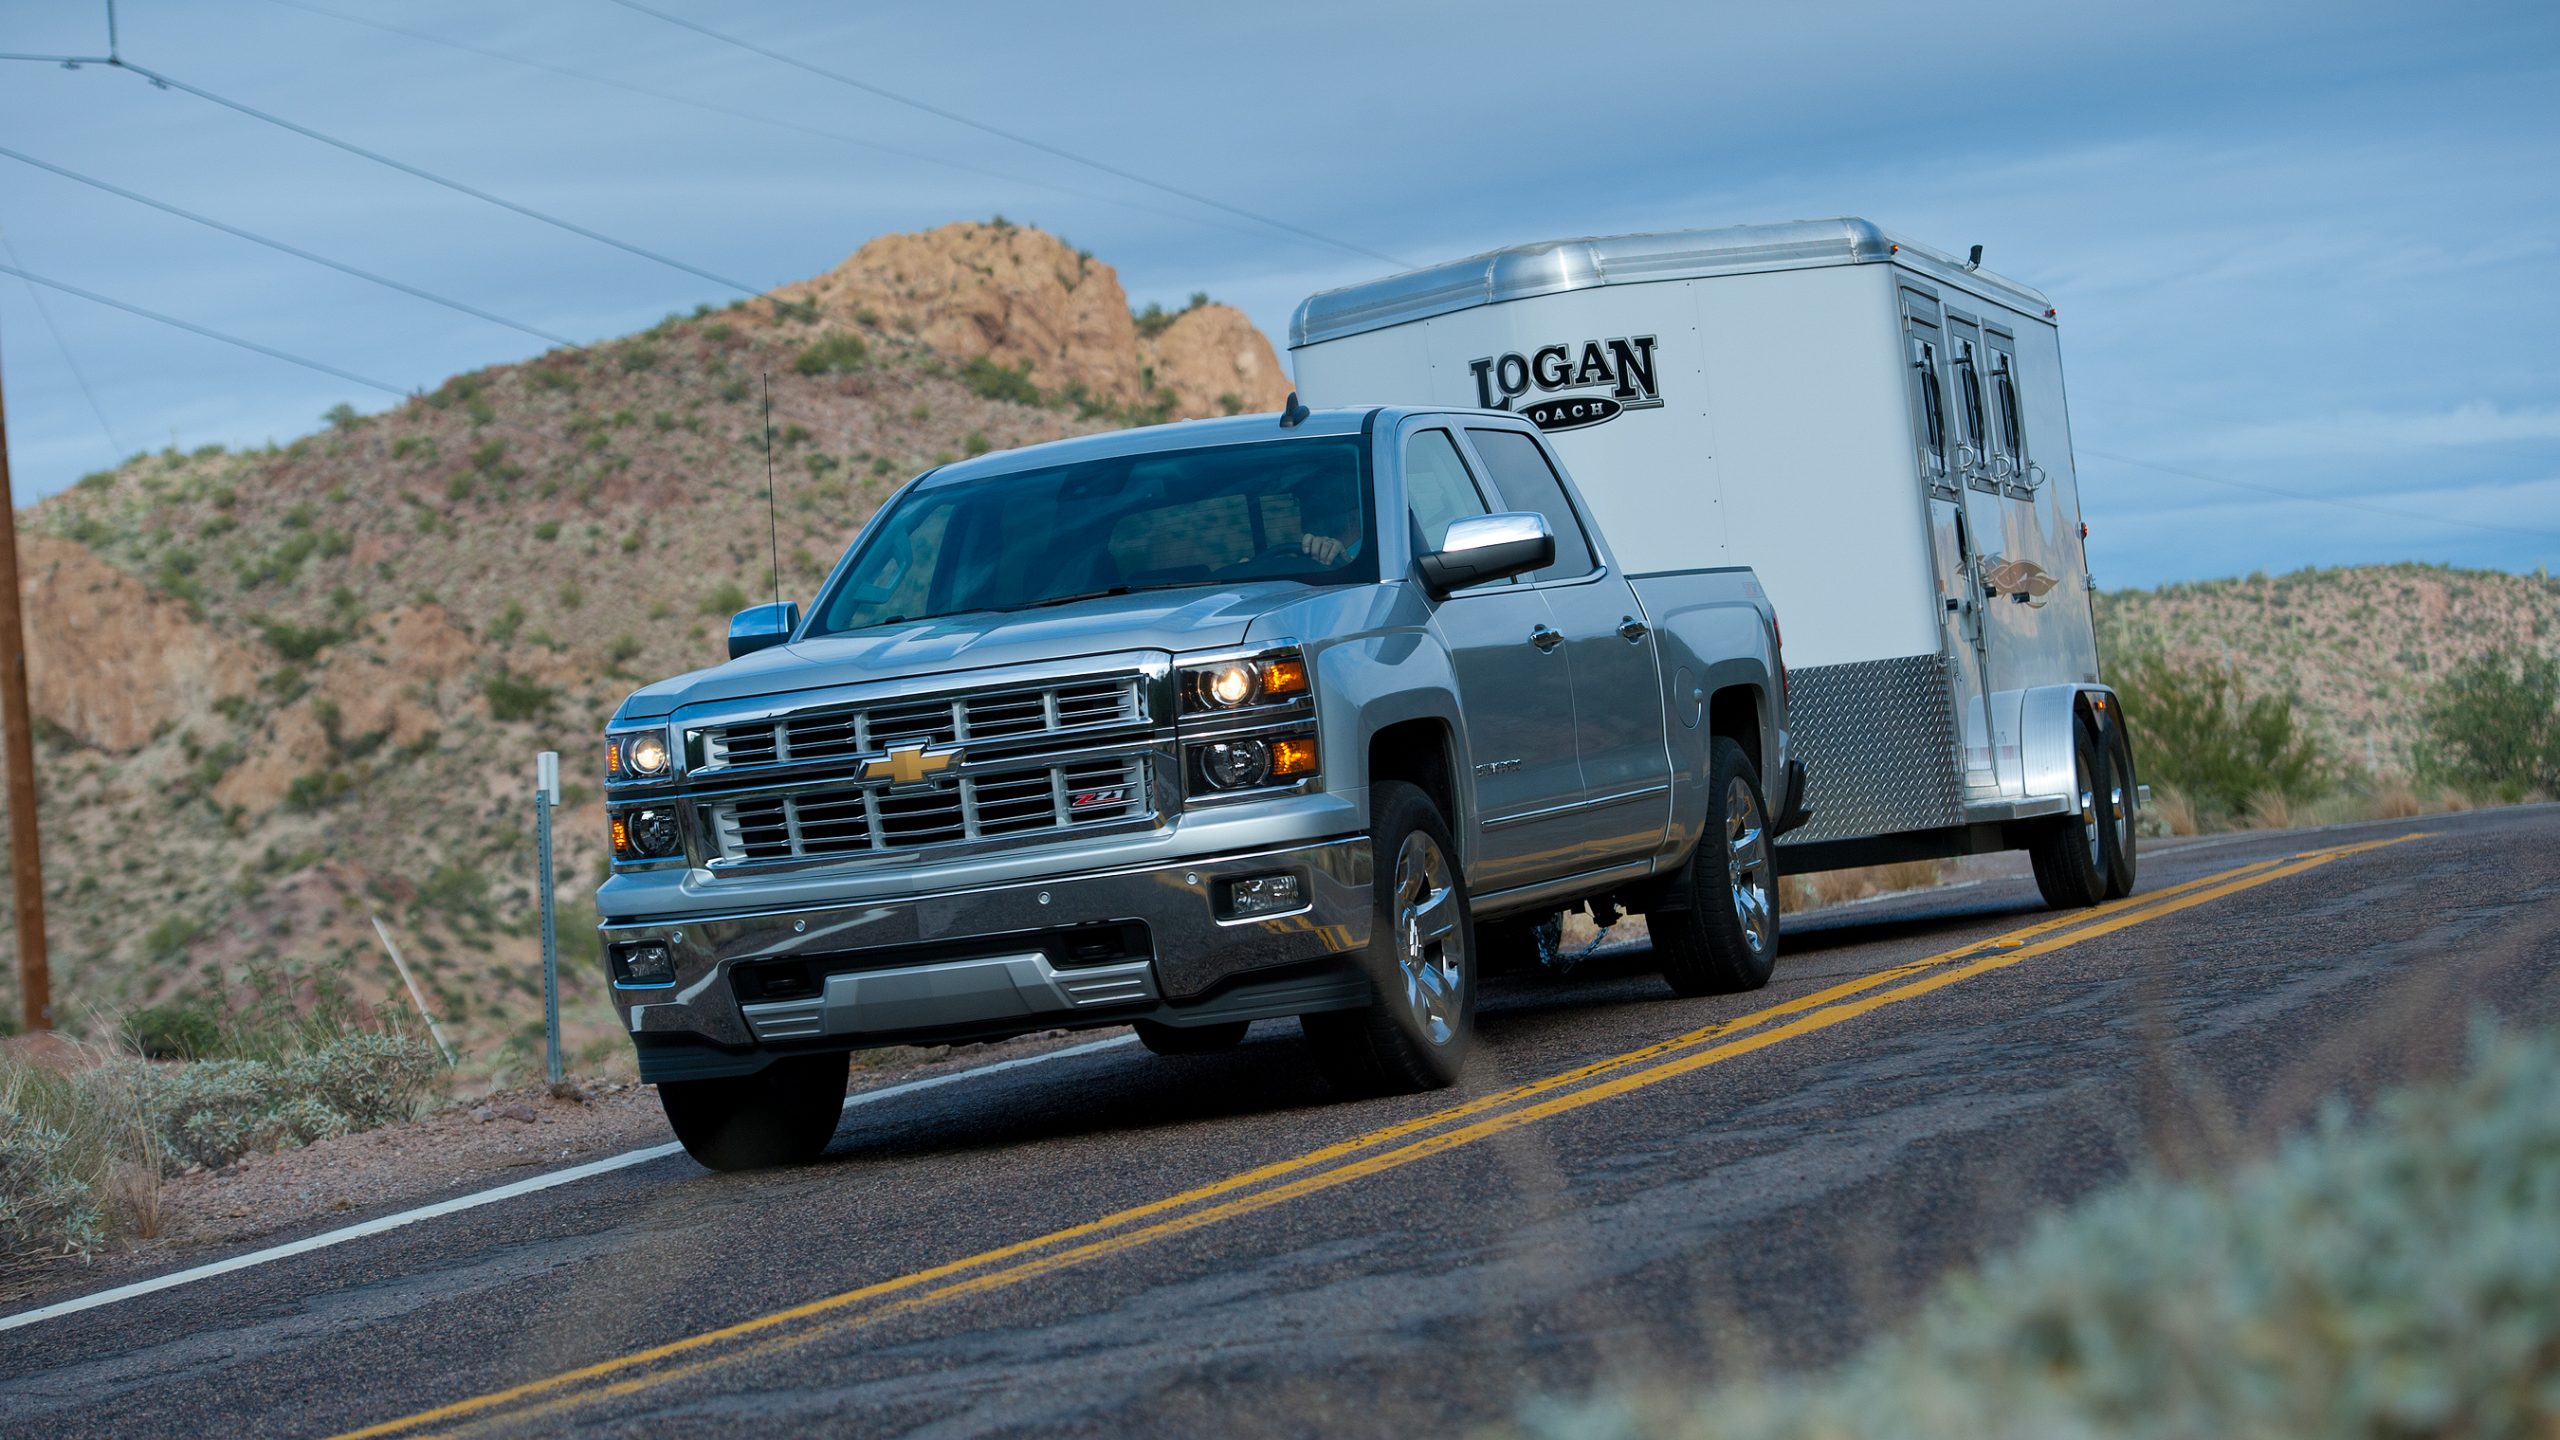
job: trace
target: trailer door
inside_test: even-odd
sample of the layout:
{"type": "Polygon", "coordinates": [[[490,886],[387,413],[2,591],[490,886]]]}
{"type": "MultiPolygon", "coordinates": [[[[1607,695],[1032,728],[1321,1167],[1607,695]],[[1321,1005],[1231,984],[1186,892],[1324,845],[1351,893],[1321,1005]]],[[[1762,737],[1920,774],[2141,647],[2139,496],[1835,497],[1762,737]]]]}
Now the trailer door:
{"type": "Polygon", "coordinates": [[[1965,509],[1966,485],[1955,468],[1961,458],[1944,317],[1935,295],[1906,285],[1900,296],[1918,477],[1929,513],[1932,559],[1942,633],[1942,651],[1949,663],[1959,753],[1950,757],[1969,791],[1997,791],[1988,708],[1991,679],[1983,632],[1976,543],[1965,509]]]}

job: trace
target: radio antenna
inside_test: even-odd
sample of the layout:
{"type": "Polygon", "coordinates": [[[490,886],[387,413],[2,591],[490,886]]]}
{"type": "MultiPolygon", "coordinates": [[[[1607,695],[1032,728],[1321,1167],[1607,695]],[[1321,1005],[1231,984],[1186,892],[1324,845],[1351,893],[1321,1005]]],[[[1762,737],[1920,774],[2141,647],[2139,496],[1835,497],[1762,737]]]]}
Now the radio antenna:
{"type": "Polygon", "coordinates": [[[778,607],[782,602],[779,578],[778,521],[776,508],[773,452],[774,440],[770,393],[770,373],[768,369],[763,374],[763,400],[764,450],[767,469],[769,539],[774,602],[778,607]]]}

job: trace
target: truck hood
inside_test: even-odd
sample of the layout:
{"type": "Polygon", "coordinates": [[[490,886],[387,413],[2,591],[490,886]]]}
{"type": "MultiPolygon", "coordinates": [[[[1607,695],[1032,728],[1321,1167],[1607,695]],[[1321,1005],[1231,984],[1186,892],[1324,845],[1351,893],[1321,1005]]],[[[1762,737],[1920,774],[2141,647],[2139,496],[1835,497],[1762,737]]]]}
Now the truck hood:
{"type": "Polygon", "coordinates": [[[1183,651],[1241,646],[1256,618],[1320,592],[1293,580],[1109,596],[1046,609],[969,613],[793,642],[650,685],[630,694],[617,712],[616,723],[664,717],[685,706],[873,682],[1138,650],[1183,651]]]}

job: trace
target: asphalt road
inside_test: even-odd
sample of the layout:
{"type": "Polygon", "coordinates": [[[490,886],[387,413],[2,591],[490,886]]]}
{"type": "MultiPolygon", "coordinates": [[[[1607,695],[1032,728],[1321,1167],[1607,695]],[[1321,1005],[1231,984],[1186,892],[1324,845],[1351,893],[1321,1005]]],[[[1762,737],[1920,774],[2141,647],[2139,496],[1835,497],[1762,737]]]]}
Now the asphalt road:
{"type": "Polygon", "coordinates": [[[2015,1241],[2035,1214],[2151,1165],[2182,1172],[2221,1170],[2309,1116],[2324,1095],[2457,1069],[2474,1012],[2549,1024],[2560,1009],[2560,806],[2152,846],[2134,900],[2071,918],[2041,912],[2024,876],[1790,921],[1776,981],[1752,996],[1673,1000],[1631,948],[1560,979],[1499,985],[1486,996],[1476,1063],[1462,1088],[1427,1096],[1334,1104],[1303,1065],[1293,1025],[1262,1025],[1236,1054],[1172,1061],[1125,1046],[856,1109],[823,1163],[795,1172],[716,1177],[678,1157],[0,1335],[0,1433],[77,1435],[419,1433],[1386,1434],[1501,1419],[1538,1394],[1832,1361],[1906,1314],[1942,1273],[2015,1241]]]}

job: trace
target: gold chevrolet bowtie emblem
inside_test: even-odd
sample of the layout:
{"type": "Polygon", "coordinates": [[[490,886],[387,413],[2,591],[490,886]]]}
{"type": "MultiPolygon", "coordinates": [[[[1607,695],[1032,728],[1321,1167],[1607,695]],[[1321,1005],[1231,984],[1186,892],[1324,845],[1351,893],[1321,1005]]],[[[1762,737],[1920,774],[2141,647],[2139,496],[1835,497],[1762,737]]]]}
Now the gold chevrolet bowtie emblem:
{"type": "Polygon", "coordinates": [[[862,773],[865,780],[889,779],[896,785],[912,785],[947,769],[958,757],[957,752],[928,753],[925,744],[919,743],[894,747],[883,757],[868,761],[862,773]]]}

